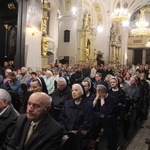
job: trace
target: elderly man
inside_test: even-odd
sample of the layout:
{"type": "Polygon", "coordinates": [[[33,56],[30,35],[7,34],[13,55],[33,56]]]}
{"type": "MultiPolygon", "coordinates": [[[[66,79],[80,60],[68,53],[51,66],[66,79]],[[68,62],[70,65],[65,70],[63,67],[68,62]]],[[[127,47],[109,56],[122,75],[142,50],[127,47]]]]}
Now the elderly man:
{"type": "Polygon", "coordinates": [[[30,79],[30,76],[27,72],[27,68],[26,67],[22,67],[21,70],[21,76],[20,74],[19,79],[21,83],[21,84],[25,84],[26,85],[28,80],[30,79]]]}
{"type": "Polygon", "coordinates": [[[8,92],[3,89],[0,89],[0,150],[2,150],[6,149],[6,147],[14,131],[16,122],[17,122],[18,114],[11,105],[11,97],[8,92]]]}
{"type": "Polygon", "coordinates": [[[60,145],[63,134],[63,130],[62,127],[48,114],[51,105],[51,101],[50,97],[46,94],[42,92],[36,92],[31,95],[28,101],[27,110],[27,114],[21,115],[18,119],[16,126],[15,134],[13,135],[11,140],[8,145],[8,150],[38,150],[42,149],[47,150],[58,150],[58,149],[60,145]]]}
{"type": "Polygon", "coordinates": [[[52,98],[54,105],[54,112],[55,118],[58,122],[59,118],[59,115],[61,111],[63,106],[64,106],[65,101],[66,101],[72,98],[71,93],[71,89],[67,84],[67,82],[65,78],[63,77],[59,77],[57,81],[57,89],[53,92],[52,97],[52,98]]]}

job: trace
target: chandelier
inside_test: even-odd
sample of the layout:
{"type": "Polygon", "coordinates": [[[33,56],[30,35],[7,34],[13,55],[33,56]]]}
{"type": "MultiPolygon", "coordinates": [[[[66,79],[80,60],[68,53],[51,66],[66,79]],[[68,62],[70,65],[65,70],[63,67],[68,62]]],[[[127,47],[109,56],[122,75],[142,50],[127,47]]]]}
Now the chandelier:
{"type": "Polygon", "coordinates": [[[129,14],[127,9],[123,8],[122,4],[122,0],[120,0],[120,4],[118,8],[117,7],[111,15],[112,22],[113,21],[118,22],[122,22],[128,20],[129,20],[130,16],[130,14],[129,14]]]}
{"type": "Polygon", "coordinates": [[[146,47],[150,47],[150,42],[147,42],[146,45],[146,47]]]}
{"type": "Polygon", "coordinates": [[[139,21],[137,22],[136,23],[136,28],[131,30],[131,34],[134,36],[149,36],[150,34],[150,28],[148,28],[149,24],[145,19],[145,15],[144,12],[145,14],[145,9],[143,8],[139,11],[141,12],[139,21]]]}

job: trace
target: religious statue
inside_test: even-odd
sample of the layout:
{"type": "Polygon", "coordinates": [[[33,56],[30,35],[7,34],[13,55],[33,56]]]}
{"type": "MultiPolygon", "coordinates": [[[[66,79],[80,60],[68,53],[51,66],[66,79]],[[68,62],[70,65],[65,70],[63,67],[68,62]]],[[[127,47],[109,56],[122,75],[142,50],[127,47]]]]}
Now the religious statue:
{"type": "Polygon", "coordinates": [[[84,52],[85,50],[85,60],[89,60],[89,53],[90,55],[89,47],[85,47],[84,52]]]}
{"type": "Polygon", "coordinates": [[[88,11],[85,15],[84,20],[84,24],[83,28],[86,29],[91,29],[91,28],[93,25],[93,18],[91,14],[92,13],[88,11]]]}
{"type": "Polygon", "coordinates": [[[113,23],[112,26],[110,30],[110,40],[112,41],[116,41],[117,34],[116,33],[116,28],[113,23]]]}
{"type": "Polygon", "coordinates": [[[104,66],[104,61],[102,59],[102,55],[103,55],[99,50],[97,53],[97,65],[101,66],[99,65],[103,64],[104,66]]]}

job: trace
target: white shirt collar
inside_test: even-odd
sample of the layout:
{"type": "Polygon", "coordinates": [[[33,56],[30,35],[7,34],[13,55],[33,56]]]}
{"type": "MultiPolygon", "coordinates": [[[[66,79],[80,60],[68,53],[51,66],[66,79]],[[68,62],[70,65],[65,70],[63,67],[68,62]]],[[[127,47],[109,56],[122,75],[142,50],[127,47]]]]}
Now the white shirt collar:
{"type": "Polygon", "coordinates": [[[119,91],[119,88],[116,89],[112,88],[112,91],[119,91]]]}
{"type": "Polygon", "coordinates": [[[0,117],[7,109],[7,108],[11,107],[8,105],[1,113],[0,111],[0,117]]]}

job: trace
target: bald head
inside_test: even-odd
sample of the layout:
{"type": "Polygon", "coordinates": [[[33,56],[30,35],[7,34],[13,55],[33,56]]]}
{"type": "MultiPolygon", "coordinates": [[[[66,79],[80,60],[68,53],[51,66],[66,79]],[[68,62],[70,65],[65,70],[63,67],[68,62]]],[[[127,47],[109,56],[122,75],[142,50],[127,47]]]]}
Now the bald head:
{"type": "Polygon", "coordinates": [[[44,115],[48,114],[51,104],[52,99],[46,94],[42,92],[37,92],[33,93],[30,97],[28,101],[27,110],[27,118],[32,121],[36,122],[41,120],[46,116],[44,115]]]}
{"type": "Polygon", "coordinates": [[[29,99],[31,98],[32,100],[34,98],[38,100],[41,104],[42,105],[46,107],[49,106],[51,106],[51,101],[52,101],[51,97],[46,94],[43,92],[36,92],[32,94],[29,99]]]}

